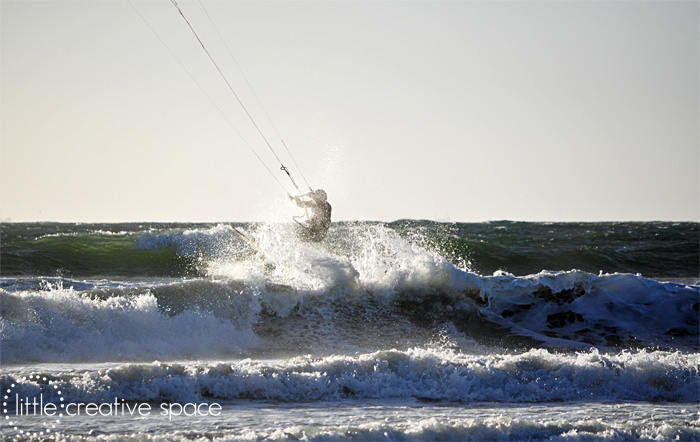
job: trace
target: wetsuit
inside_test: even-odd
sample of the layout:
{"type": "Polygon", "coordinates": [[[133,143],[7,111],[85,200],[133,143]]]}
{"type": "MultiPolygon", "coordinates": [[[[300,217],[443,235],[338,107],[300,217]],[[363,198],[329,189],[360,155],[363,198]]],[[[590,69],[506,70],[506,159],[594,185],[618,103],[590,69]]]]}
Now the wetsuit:
{"type": "Polygon", "coordinates": [[[306,224],[300,224],[298,230],[298,234],[302,240],[316,242],[321,241],[326,235],[331,223],[331,218],[332,206],[326,201],[311,197],[308,201],[301,200],[295,197],[296,204],[300,207],[311,209],[311,216],[306,224]]]}

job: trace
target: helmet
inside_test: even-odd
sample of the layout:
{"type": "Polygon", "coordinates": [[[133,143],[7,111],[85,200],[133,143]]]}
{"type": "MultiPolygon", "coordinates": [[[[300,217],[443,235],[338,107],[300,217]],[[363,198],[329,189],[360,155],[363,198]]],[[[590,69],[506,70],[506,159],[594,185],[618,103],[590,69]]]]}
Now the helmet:
{"type": "Polygon", "coordinates": [[[313,195],[315,199],[319,199],[323,201],[326,201],[327,199],[327,195],[325,191],[321,189],[318,189],[313,192],[313,195]]]}

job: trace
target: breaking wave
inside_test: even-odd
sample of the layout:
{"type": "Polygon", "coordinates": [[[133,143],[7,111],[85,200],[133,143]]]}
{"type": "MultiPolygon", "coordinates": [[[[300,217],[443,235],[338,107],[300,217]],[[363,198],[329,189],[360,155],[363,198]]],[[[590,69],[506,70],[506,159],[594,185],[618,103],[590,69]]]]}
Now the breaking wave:
{"type": "MultiPolygon", "coordinates": [[[[319,355],[358,353],[394,348],[403,351],[415,347],[440,345],[471,353],[485,346],[524,350],[541,347],[572,350],[603,349],[633,349],[698,350],[700,287],[693,285],[658,281],[631,274],[592,274],[579,270],[542,272],[522,277],[499,271],[485,277],[455,263],[380,224],[357,223],[331,232],[329,241],[319,246],[297,242],[282,229],[264,225],[248,232],[263,252],[254,253],[229,226],[222,225],[192,230],[142,233],[134,243],[139,251],[174,249],[177,256],[196,255],[200,276],[84,280],[61,277],[17,277],[0,279],[0,360],[4,363],[71,361],[132,361],[227,357],[262,353],[271,357],[309,353],[319,355]]],[[[120,237],[120,231],[104,238],[120,237]]]]}
{"type": "MultiPolygon", "coordinates": [[[[46,380],[43,384],[8,374],[1,376],[3,388],[14,382],[13,392],[29,396],[43,391],[47,400],[55,395],[47,382],[58,385],[64,398],[71,402],[114,402],[114,397],[130,401],[195,402],[205,400],[231,401],[240,399],[282,402],[304,402],[329,400],[411,398],[421,401],[521,403],[525,402],[604,401],[697,402],[700,398],[700,355],[646,350],[603,355],[596,350],[563,354],[538,348],[518,354],[471,355],[443,349],[415,349],[382,351],[353,356],[297,357],[277,362],[255,361],[248,359],[233,363],[175,363],[127,364],[105,369],[90,370],[77,373],[45,373],[46,380]]],[[[34,375],[41,375],[41,370],[35,370],[34,375]]]]}

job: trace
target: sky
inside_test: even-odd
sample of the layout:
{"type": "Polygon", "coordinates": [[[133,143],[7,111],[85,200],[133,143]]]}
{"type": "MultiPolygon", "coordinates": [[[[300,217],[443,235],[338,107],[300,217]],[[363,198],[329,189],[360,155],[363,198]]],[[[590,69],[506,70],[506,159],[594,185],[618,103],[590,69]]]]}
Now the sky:
{"type": "Polygon", "coordinates": [[[111,222],[137,221],[266,221],[298,214],[286,193],[298,193],[279,166],[286,165],[302,190],[325,188],[333,208],[333,219],[390,221],[405,218],[471,222],[495,220],[550,221],[700,221],[700,2],[694,1],[212,1],[177,1],[184,13],[271,146],[259,134],[173,4],[169,0],[100,1],[0,1],[0,218],[15,221],[111,222]]]}

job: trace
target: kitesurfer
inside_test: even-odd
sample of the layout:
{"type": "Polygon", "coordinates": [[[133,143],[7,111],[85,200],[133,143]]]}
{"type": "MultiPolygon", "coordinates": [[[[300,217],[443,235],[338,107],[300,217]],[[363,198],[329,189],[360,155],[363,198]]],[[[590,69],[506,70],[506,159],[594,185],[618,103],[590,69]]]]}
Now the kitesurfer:
{"type": "Polygon", "coordinates": [[[331,214],[332,208],[327,199],[327,195],[325,191],[321,189],[316,189],[307,194],[299,196],[291,197],[299,207],[310,209],[311,213],[306,223],[299,222],[298,234],[303,241],[320,242],[326,235],[331,223],[331,214]]]}

